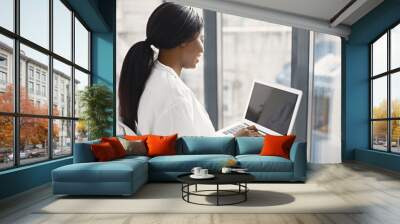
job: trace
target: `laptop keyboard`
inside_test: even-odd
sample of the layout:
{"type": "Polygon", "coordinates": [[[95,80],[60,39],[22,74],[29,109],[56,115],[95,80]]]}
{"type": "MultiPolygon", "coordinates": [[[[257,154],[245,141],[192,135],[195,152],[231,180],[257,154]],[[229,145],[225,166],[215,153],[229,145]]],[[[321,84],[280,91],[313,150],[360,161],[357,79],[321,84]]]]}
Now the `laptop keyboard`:
{"type": "Polygon", "coordinates": [[[224,131],[223,133],[226,134],[233,134],[237,133],[240,129],[250,126],[249,125],[245,123],[240,123],[242,124],[238,124],[238,125],[233,127],[229,129],[224,131]]]}

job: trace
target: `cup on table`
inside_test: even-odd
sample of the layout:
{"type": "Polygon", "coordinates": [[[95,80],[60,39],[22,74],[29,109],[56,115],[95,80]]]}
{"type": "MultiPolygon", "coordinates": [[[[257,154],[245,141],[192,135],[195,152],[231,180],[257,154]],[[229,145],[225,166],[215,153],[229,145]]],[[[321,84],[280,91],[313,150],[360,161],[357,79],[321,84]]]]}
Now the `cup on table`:
{"type": "Polygon", "coordinates": [[[208,174],[208,169],[201,169],[200,172],[200,176],[207,176],[208,174]]]}
{"type": "Polygon", "coordinates": [[[202,167],[196,167],[192,168],[191,172],[195,175],[198,176],[202,174],[200,173],[202,169],[202,167]]]}

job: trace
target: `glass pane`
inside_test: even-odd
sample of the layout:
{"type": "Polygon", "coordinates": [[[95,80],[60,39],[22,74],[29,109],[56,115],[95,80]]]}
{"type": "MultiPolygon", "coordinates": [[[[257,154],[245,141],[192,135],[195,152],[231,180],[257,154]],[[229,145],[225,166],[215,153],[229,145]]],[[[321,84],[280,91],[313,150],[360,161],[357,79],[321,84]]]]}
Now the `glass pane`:
{"type": "Polygon", "coordinates": [[[14,25],[13,21],[14,15],[14,5],[13,7],[14,1],[12,0],[1,0],[0,3],[0,26],[9,30],[12,31],[14,30],[14,25]]]}
{"type": "Polygon", "coordinates": [[[373,121],[372,124],[372,133],[373,149],[385,151],[387,151],[387,121],[373,121]]]}
{"type": "Polygon", "coordinates": [[[0,166],[0,170],[5,168],[12,167],[14,163],[13,144],[13,131],[14,127],[13,122],[13,118],[9,116],[0,116],[0,166]]]}
{"type": "Polygon", "coordinates": [[[391,75],[391,116],[393,117],[400,118],[400,76],[400,72],[396,73],[391,75]]]}
{"type": "Polygon", "coordinates": [[[20,91],[20,107],[21,113],[30,114],[37,114],[46,115],[48,114],[49,100],[48,87],[49,83],[48,78],[48,67],[49,57],[46,55],[26,46],[21,43],[21,47],[20,72],[20,80],[21,84],[20,91]]]}
{"type": "Polygon", "coordinates": [[[67,117],[72,117],[72,76],[71,74],[72,70],[71,66],[65,64],[55,59],[53,61],[53,93],[52,91],[53,97],[53,115],[67,117]]]}
{"type": "Polygon", "coordinates": [[[341,135],[341,125],[339,121],[341,120],[341,41],[340,37],[319,33],[315,33],[314,62],[313,102],[312,135],[312,140],[311,161],[318,163],[327,163],[339,161],[341,159],[333,156],[340,155],[341,135]]]}
{"type": "Polygon", "coordinates": [[[380,78],[372,80],[372,93],[373,97],[372,101],[373,109],[373,113],[372,118],[387,118],[387,77],[385,76],[380,78]]]}
{"type": "MultiPolygon", "coordinates": [[[[199,61],[194,69],[183,69],[182,71],[181,78],[184,83],[192,90],[196,97],[203,106],[204,104],[204,55],[202,54],[200,58],[199,56],[199,61]]],[[[197,13],[202,16],[202,10],[197,8],[194,8],[197,13]]],[[[203,29],[199,37],[202,42],[203,40],[204,34],[204,30],[203,29]]]]}
{"type": "Polygon", "coordinates": [[[400,67],[400,25],[397,25],[396,27],[391,30],[391,69],[394,69],[400,67]]]}
{"type": "Polygon", "coordinates": [[[374,43],[373,43],[372,47],[373,53],[372,51],[372,56],[373,64],[372,62],[373,72],[373,76],[380,74],[387,71],[387,34],[386,34],[381,37],[374,43]]]}
{"type": "Polygon", "coordinates": [[[76,17],[75,20],[75,63],[86,69],[89,69],[89,33],[86,29],[76,17]]]}
{"type": "Polygon", "coordinates": [[[49,0],[34,0],[36,1],[28,0],[20,0],[20,31],[22,36],[31,41],[43,47],[48,48],[49,44],[49,0]]]}
{"type": "Polygon", "coordinates": [[[223,115],[222,120],[223,126],[227,126],[241,119],[245,109],[250,91],[252,86],[253,80],[257,80],[267,82],[275,82],[290,86],[292,31],[291,27],[283,26],[231,15],[222,15],[222,64],[223,68],[222,81],[222,91],[223,115]]]}
{"type": "Polygon", "coordinates": [[[86,122],[83,120],[77,120],[79,121],[75,121],[75,142],[83,142],[88,140],[88,130],[86,122]]]}
{"type": "Polygon", "coordinates": [[[395,121],[391,121],[391,151],[393,152],[400,153],[400,120],[393,120],[395,121]]]}
{"type": "MultiPolygon", "coordinates": [[[[126,54],[132,45],[135,43],[146,39],[146,24],[149,17],[156,7],[163,2],[160,0],[133,1],[131,0],[117,0],[116,3],[116,12],[117,16],[116,29],[116,43],[117,47],[116,54],[116,85],[118,89],[119,84],[119,80],[122,64],[126,54]]],[[[122,134],[123,131],[118,124],[117,127],[117,134],[122,134]]],[[[117,106],[116,111],[117,109],[116,114],[119,114],[119,109],[117,106]]],[[[119,104],[119,99],[117,96],[117,105],[119,104]]],[[[196,76],[197,79],[197,74],[192,76],[196,76]]],[[[201,67],[200,63],[198,67],[201,67]]],[[[193,88],[191,89],[196,92],[193,88]]]]}
{"type": "Polygon", "coordinates": [[[85,89],[86,86],[89,86],[89,75],[80,71],[80,70],[75,69],[75,117],[79,117],[81,113],[80,100],[80,96],[81,92],[85,89]]]}
{"type": "Polygon", "coordinates": [[[53,51],[58,54],[70,60],[72,59],[71,57],[72,45],[71,41],[72,35],[72,24],[71,20],[72,16],[72,12],[59,0],[53,0],[53,51]]]}
{"type": "Polygon", "coordinates": [[[53,120],[53,136],[52,134],[53,140],[53,157],[59,157],[69,155],[73,154],[72,153],[72,121],[70,120],[53,120]]]}
{"type": "Polygon", "coordinates": [[[20,164],[25,164],[37,162],[43,160],[49,159],[48,146],[48,119],[39,118],[21,117],[20,120],[20,164]]]}
{"type": "Polygon", "coordinates": [[[0,112],[14,112],[14,87],[13,58],[13,40],[2,35],[0,35],[0,112]]]}

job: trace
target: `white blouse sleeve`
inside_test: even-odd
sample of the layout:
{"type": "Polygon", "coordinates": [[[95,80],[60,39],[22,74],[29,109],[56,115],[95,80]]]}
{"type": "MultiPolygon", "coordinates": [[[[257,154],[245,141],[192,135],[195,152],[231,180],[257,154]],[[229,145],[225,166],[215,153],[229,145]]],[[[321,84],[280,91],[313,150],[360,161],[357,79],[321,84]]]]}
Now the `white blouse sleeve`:
{"type": "Polygon", "coordinates": [[[153,133],[159,135],[171,135],[177,133],[179,137],[184,136],[195,136],[199,135],[198,131],[198,127],[195,126],[194,121],[194,117],[193,107],[190,102],[182,98],[177,98],[172,105],[168,105],[166,109],[156,116],[153,129],[153,133]]]}

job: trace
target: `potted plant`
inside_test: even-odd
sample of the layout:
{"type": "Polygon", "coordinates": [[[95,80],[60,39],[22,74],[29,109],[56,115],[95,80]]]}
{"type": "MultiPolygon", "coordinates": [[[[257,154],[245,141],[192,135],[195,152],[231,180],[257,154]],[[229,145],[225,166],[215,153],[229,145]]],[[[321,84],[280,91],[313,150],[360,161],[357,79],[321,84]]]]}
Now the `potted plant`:
{"type": "Polygon", "coordinates": [[[87,128],[88,136],[89,140],[91,140],[107,136],[110,136],[110,134],[107,130],[112,126],[113,104],[113,97],[112,93],[109,88],[104,85],[100,84],[96,84],[87,87],[79,93],[79,105],[81,109],[81,119],[83,120],[78,123],[81,129],[83,125],[87,128]]]}

